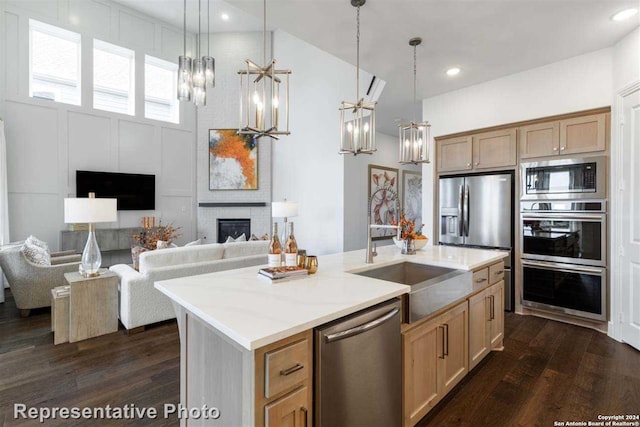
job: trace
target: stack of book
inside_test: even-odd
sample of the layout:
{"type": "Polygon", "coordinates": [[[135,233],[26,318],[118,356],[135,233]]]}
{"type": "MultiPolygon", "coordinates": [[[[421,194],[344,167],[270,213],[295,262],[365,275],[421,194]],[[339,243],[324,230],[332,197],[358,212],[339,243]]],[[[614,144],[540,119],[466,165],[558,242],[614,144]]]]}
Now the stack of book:
{"type": "Polygon", "coordinates": [[[70,291],[70,286],[66,285],[68,286],[62,286],[54,288],[54,292],[56,296],[56,297],[60,297],[69,295],[70,291]]]}
{"type": "Polygon", "coordinates": [[[308,272],[305,268],[299,267],[271,267],[267,268],[263,268],[259,270],[258,275],[260,277],[270,281],[270,283],[280,283],[308,276],[308,272]]]}

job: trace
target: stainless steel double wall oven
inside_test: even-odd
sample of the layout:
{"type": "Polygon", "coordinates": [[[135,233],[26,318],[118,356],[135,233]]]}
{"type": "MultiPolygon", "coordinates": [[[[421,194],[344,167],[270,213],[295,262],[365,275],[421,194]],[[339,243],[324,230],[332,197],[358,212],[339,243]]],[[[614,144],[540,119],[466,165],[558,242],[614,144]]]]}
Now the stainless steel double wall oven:
{"type": "Polygon", "coordinates": [[[522,302],[524,306],[569,314],[595,320],[606,320],[607,276],[607,217],[606,156],[565,159],[521,164],[521,239],[523,278],[522,302]]]}

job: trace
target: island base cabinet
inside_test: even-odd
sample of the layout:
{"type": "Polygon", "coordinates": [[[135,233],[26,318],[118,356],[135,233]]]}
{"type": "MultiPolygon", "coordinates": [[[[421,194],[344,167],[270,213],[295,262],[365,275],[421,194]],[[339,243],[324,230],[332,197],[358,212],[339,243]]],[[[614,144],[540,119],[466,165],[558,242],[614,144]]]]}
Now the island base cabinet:
{"type": "Polygon", "coordinates": [[[473,369],[491,350],[500,350],[503,348],[504,326],[504,280],[492,285],[483,291],[469,298],[469,369],[473,369]]]}
{"type": "Polygon", "coordinates": [[[403,426],[413,426],[433,408],[468,372],[468,305],[466,301],[449,310],[440,316],[417,326],[403,333],[403,426]]]}

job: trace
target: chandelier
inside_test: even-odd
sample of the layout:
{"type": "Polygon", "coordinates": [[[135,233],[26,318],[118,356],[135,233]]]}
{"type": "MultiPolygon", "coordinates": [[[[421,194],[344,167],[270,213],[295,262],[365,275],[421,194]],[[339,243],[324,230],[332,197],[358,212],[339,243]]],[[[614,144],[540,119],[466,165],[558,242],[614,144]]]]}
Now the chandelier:
{"type": "Polygon", "coordinates": [[[356,103],[343,101],[339,108],[341,133],[339,154],[371,154],[376,151],[375,142],[375,102],[366,102],[364,98],[360,98],[360,91],[359,74],[360,68],[359,64],[360,42],[360,7],[366,3],[366,0],[351,0],[351,5],[357,8],[356,21],[357,26],[356,37],[356,103]]]}
{"type": "Polygon", "coordinates": [[[179,101],[193,101],[196,107],[206,106],[206,87],[215,87],[215,59],[209,55],[210,21],[210,0],[207,0],[207,56],[201,56],[201,0],[198,1],[198,35],[196,39],[196,51],[198,56],[195,60],[186,55],[186,0],[184,0],[183,17],[183,55],[179,56],[177,96],[179,101]]]}
{"type": "Polygon", "coordinates": [[[238,71],[240,86],[240,102],[239,127],[238,134],[252,135],[256,138],[267,136],[277,140],[280,135],[289,135],[289,77],[292,70],[276,70],[276,60],[272,59],[267,64],[266,57],[266,0],[263,0],[263,67],[250,60],[245,60],[246,68],[238,71]]]}
{"type": "MultiPolygon", "coordinates": [[[[407,164],[430,163],[429,156],[430,125],[427,121],[417,122],[414,115],[414,121],[404,124],[399,124],[399,162],[403,164],[407,164]]],[[[409,45],[413,47],[413,96],[414,108],[417,108],[416,81],[417,83],[417,46],[421,44],[422,38],[416,37],[409,40],[409,45]]]]}

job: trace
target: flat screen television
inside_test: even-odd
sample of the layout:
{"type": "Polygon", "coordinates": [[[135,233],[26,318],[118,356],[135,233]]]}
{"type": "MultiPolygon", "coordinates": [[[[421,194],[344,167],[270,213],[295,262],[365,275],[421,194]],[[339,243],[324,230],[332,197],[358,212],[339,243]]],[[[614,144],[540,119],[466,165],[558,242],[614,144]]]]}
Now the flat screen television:
{"type": "Polygon", "coordinates": [[[117,198],[117,210],[155,210],[155,175],[135,174],[103,172],[87,171],[76,170],[76,197],[88,197],[88,192],[94,192],[97,198],[117,198]]]}

